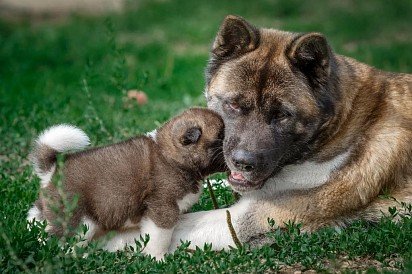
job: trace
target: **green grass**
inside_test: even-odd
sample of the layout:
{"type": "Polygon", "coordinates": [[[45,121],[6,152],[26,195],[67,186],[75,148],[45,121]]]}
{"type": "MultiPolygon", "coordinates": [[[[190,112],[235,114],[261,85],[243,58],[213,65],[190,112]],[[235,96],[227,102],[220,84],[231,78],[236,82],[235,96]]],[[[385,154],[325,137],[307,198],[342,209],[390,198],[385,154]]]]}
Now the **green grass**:
{"type": "MultiPolygon", "coordinates": [[[[244,248],[227,252],[212,252],[208,246],[190,253],[182,249],[166,258],[165,262],[157,263],[133,250],[115,253],[105,252],[92,245],[72,252],[73,239],[68,239],[66,244],[60,246],[54,237],[43,246],[38,243],[37,237],[45,234],[41,228],[35,227],[29,232],[26,227],[26,212],[37,196],[40,181],[34,175],[27,159],[32,140],[42,129],[57,123],[70,123],[78,125],[88,133],[94,145],[108,144],[153,129],[176,113],[189,106],[205,104],[203,96],[203,72],[208,56],[208,49],[225,14],[240,14],[257,25],[293,31],[317,31],[325,33],[336,51],[385,70],[410,72],[412,68],[412,3],[408,0],[380,1],[252,1],[142,1],[122,14],[96,18],[73,17],[68,21],[57,23],[47,22],[31,26],[28,22],[13,24],[0,21],[0,200],[0,269],[4,272],[131,272],[249,272],[276,271],[285,264],[300,269],[333,269],[342,267],[342,262],[346,260],[359,263],[361,269],[373,268],[377,266],[374,260],[407,271],[412,271],[412,221],[407,218],[398,225],[383,219],[379,225],[370,225],[360,222],[340,232],[328,229],[309,235],[299,232],[299,226],[291,225],[287,231],[273,231],[275,244],[258,249],[244,248]],[[144,90],[149,95],[149,103],[144,106],[133,105],[125,99],[125,92],[130,89],[144,90]]],[[[216,193],[221,206],[234,202],[230,190],[220,185],[216,193]]],[[[192,210],[212,209],[212,204],[206,190],[200,201],[192,210]]]]}

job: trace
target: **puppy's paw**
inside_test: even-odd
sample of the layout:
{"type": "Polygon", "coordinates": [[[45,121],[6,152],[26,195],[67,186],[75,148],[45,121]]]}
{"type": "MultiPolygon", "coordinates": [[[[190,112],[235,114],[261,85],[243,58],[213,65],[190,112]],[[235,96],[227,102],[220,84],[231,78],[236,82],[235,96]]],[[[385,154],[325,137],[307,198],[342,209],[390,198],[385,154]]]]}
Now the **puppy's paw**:
{"type": "Polygon", "coordinates": [[[164,258],[167,252],[167,249],[162,249],[158,247],[148,246],[146,246],[142,251],[142,253],[146,255],[150,255],[150,256],[155,258],[157,262],[158,261],[162,261],[164,258]]]}

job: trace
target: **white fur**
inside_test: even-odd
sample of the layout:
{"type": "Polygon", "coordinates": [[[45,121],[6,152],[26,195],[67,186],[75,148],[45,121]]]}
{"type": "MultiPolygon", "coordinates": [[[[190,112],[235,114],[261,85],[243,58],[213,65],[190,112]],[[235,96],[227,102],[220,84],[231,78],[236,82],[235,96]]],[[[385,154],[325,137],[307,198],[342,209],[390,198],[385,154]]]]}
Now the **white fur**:
{"type": "Polygon", "coordinates": [[[38,138],[36,142],[40,145],[41,144],[46,145],[59,152],[64,152],[70,150],[75,150],[82,149],[90,144],[90,141],[87,135],[80,129],[74,126],[65,124],[53,126],[44,131],[38,138]]]}
{"type": "Polygon", "coordinates": [[[146,247],[144,248],[143,253],[148,254],[154,257],[158,260],[163,258],[168,249],[170,245],[173,232],[173,228],[169,229],[159,228],[150,218],[144,217],[141,221],[141,235],[143,236],[149,233],[150,239],[146,247]]]}
{"type": "MultiPolygon", "coordinates": [[[[42,218],[42,213],[40,209],[35,205],[28,211],[28,215],[26,219],[29,222],[37,221],[39,222],[43,222],[44,220],[43,216],[42,218]]],[[[46,240],[39,237],[37,239],[39,243],[43,245],[47,242],[44,241],[46,240]]],[[[31,227],[28,223],[27,225],[27,229],[30,231],[31,231],[31,227]]]]}
{"type": "Polygon", "coordinates": [[[118,232],[110,239],[105,243],[105,249],[111,252],[122,250],[127,246],[132,246],[135,244],[135,240],[139,240],[141,235],[144,238],[147,233],[151,238],[142,252],[150,255],[154,257],[158,260],[162,259],[168,250],[173,232],[173,228],[169,229],[159,228],[149,217],[143,217],[140,223],[140,231],[136,226],[136,229],[131,229],[126,231],[118,232]]]}
{"type": "Polygon", "coordinates": [[[157,129],[155,129],[151,131],[146,133],[146,136],[150,137],[152,139],[156,142],[157,141],[156,136],[157,138],[157,129]]]}
{"type": "MultiPolygon", "coordinates": [[[[240,201],[228,209],[231,214],[233,227],[238,234],[241,228],[238,223],[239,219],[249,213],[248,209],[261,200],[262,196],[292,189],[303,189],[310,188],[324,184],[328,179],[331,173],[345,162],[350,152],[346,152],[324,163],[306,162],[299,165],[286,166],[280,173],[273,177],[260,189],[244,194],[240,201]]],[[[226,209],[216,210],[199,212],[184,214],[180,219],[174,231],[170,251],[174,251],[179,244],[180,246],[180,240],[191,242],[191,247],[199,246],[203,247],[204,243],[211,243],[214,250],[226,249],[230,246],[234,246],[232,238],[228,229],[226,218],[226,209]]]]}
{"type": "Polygon", "coordinates": [[[27,221],[35,221],[33,220],[39,221],[43,221],[43,218],[41,218],[42,215],[40,210],[37,206],[33,206],[28,212],[27,221]]]}
{"type": "Polygon", "coordinates": [[[36,174],[38,175],[41,181],[41,187],[43,188],[47,187],[52,178],[52,177],[55,172],[56,166],[54,165],[46,172],[42,172],[38,166],[39,165],[35,162],[34,166],[36,174]]]}
{"type": "Polygon", "coordinates": [[[76,244],[79,246],[86,246],[93,238],[95,234],[98,230],[99,228],[97,224],[93,221],[87,217],[83,217],[81,223],[82,225],[86,225],[87,229],[87,231],[83,234],[84,233],[80,233],[80,241],[76,244]]]}
{"type": "Polygon", "coordinates": [[[53,227],[49,224],[47,222],[46,228],[45,226],[45,230],[48,234],[52,229],[53,227]]]}
{"type": "MultiPolygon", "coordinates": [[[[36,145],[39,146],[45,145],[59,152],[63,152],[71,150],[77,150],[82,149],[90,144],[90,141],[87,135],[81,130],[71,125],[62,124],[60,125],[53,126],[47,129],[40,135],[36,141],[36,145]]],[[[35,158],[33,161],[34,167],[36,174],[40,177],[41,181],[41,188],[47,187],[55,171],[56,166],[54,165],[47,171],[41,169],[37,159],[35,158]]]]}
{"type": "Polygon", "coordinates": [[[307,161],[301,164],[285,166],[280,172],[268,180],[259,192],[270,194],[273,194],[279,192],[296,189],[306,189],[319,186],[327,182],[331,173],[345,163],[350,153],[349,151],[337,156],[328,161],[319,163],[310,161],[307,161]]]}
{"type": "Polygon", "coordinates": [[[246,214],[252,200],[246,199],[241,199],[238,203],[227,209],[222,209],[190,213],[182,215],[174,231],[169,251],[173,251],[180,245],[180,241],[190,241],[190,247],[195,248],[196,246],[203,247],[205,243],[211,243],[214,250],[228,249],[231,246],[235,246],[228,227],[227,220],[226,210],[230,211],[233,226],[236,232],[239,231],[238,219],[246,214]]]}
{"type": "Polygon", "coordinates": [[[106,238],[106,240],[104,248],[105,249],[110,252],[114,252],[117,251],[122,250],[127,246],[134,246],[135,244],[135,240],[139,240],[140,236],[139,224],[132,223],[130,219],[127,219],[122,228],[127,230],[123,231],[116,231],[114,236],[110,237],[111,238],[106,238]]]}
{"type": "Polygon", "coordinates": [[[117,251],[122,250],[127,246],[134,246],[135,244],[135,239],[139,241],[140,231],[136,229],[137,230],[129,230],[120,232],[116,232],[116,234],[111,238],[107,240],[105,244],[104,249],[110,252],[114,252],[117,251]]]}
{"type": "Polygon", "coordinates": [[[126,229],[138,227],[138,224],[131,222],[131,220],[129,219],[127,219],[123,226],[124,229],[126,229]]]}
{"type": "Polygon", "coordinates": [[[197,203],[202,192],[203,187],[200,187],[200,190],[196,193],[190,193],[185,196],[181,199],[177,201],[177,203],[181,214],[182,213],[186,212],[196,203],[197,203]]]}
{"type": "Polygon", "coordinates": [[[87,226],[88,230],[87,231],[84,235],[83,238],[88,242],[92,240],[95,234],[99,228],[97,224],[93,221],[90,219],[86,217],[83,217],[82,222],[82,224],[87,226]]]}

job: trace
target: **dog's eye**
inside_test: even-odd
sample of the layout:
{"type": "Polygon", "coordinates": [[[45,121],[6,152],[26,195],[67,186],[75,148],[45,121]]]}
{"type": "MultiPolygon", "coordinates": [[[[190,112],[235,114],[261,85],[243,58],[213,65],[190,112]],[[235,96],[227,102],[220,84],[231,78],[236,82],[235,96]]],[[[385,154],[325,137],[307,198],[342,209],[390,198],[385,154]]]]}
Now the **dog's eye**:
{"type": "Polygon", "coordinates": [[[232,102],[226,102],[225,105],[225,107],[231,111],[236,112],[240,112],[241,110],[241,108],[239,104],[232,102]]]}
{"type": "Polygon", "coordinates": [[[272,121],[276,123],[277,122],[283,121],[290,118],[292,115],[291,113],[285,110],[281,110],[274,114],[273,118],[272,116],[272,121]]]}

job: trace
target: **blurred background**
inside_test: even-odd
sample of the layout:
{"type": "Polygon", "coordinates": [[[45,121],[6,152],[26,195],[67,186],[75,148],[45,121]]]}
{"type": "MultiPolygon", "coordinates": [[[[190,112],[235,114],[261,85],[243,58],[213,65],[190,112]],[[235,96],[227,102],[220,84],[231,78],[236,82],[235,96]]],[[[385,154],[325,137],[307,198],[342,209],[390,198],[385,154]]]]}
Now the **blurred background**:
{"type": "Polygon", "coordinates": [[[352,57],[381,69],[402,72],[412,72],[412,0],[389,1],[379,0],[352,1],[348,0],[317,1],[277,0],[240,1],[218,0],[203,1],[177,0],[70,0],[0,0],[0,131],[3,141],[1,155],[12,154],[17,150],[23,156],[28,150],[32,139],[40,130],[57,123],[73,123],[85,129],[96,144],[107,143],[153,129],[181,109],[194,105],[204,105],[203,91],[204,81],[203,73],[208,57],[208,51],[224,15],[235,14],[242,16],[257,26],[300,32],[317,31],[325,34],[336,52],[352,57]],[[147,102],[137,102],[135,96],[127,96],[129,91],[144,92],[148,98],[147,102]]]}
{"type": "MultiPolygon", "coordinates": [[[[28,158],[33,139],[44,129],[58,123],[69,123],[79,126],[91,137],[92,145],[108,144],[151,130],[185,108],[196,105],[204,105],[204,71],[208,58],[208,51],[221,22],[227,14],[238,14],[257,26],[300,32],[316,31],[324,33],[335,51],[384,70],[412,73],[412,0],[406,0],[334,0],[330,1],[264,0],[245,1],[213,0],[204,1],[180,0],[0,0],[0,198],[0,268],[17,269],[33,272],[56,273],[63,264],[74,269],[80,264],[86,264],[85,269],[101,272],[133,265],[126,253],[90,253],[88,259],[80,260],[68,254],[60,258],[61,250],[57,241],[40,246],[37,237],[41,230],[27,231],[26,212],[38,195],[39,181],[33,174],[28,158]]],[[[215,192],[221,206],[233,202],[231,191],[223,186],[215,192]]],[[[393,240],[395,244],[382,244],[382,249],[397,246],[408,251],[411,247],[400,240],[398,230],[391,236],[380,236],[393,240]]],[[[193,210],[210,209],[212,204],[206,192],[193,210]]],[[[227,257],[224,261],[247,262],[244,258],[227,257]]],[[[182,261],[176,260],[171,265],[181,272],[182,261]]],[[[371,253],[369,241],[364,247],[366,254],[371,253]]],[[[353,245],[361,245],[363,234],[359,238],[353,245]]],[[[317,253],[306,260],[311,265],[317,253]]],[[[141,260],[133,264],[139,270],[142,264],[141,260]]],[[[324,249],[316,246],[305,251],[324,249]]],[[[255,260],[259,266],[263,260],[255,260]]]]}

